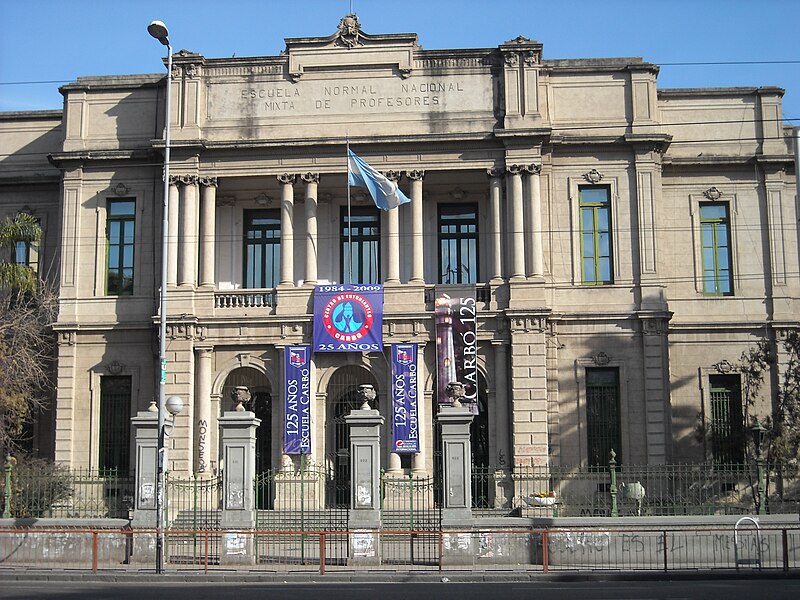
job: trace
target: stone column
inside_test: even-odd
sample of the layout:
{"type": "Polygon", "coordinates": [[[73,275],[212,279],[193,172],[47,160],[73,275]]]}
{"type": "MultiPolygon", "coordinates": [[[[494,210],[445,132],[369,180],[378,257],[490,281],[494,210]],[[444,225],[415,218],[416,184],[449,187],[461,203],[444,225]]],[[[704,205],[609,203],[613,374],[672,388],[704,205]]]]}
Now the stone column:
{"type": "Polygon", "coordinates": [[[294,234],[293,222],[294,218],[294,209],[293,188],[296,178],[294,174],[285,173],[278,176],[278,180],[281,185],[281,239],[280,250],[281,254],[280,267],[280,285],[294,285],[294,275],[293,268],[294,258],[293,254],[294,234]]]}
{"type": "Polygon", "coordinates": [[[528,278],[540,278],[544,275],[543,260],[543,235],[542,224],[540,179],[541,165],[531,164],[525,167],[527,184],[526,189],[527,193],[526,202],[528,208],[527,237],[528,242],[527,249],[528,278]]]}
{"type": "Polygon", "coordinates": [[[180,191],[178,186],[180,178],[176,176],[170,176],[169,191],[168,222],[168,257],[167,282],[169,287],[175,287],[177,284],[178,272],[178,263],[179,217],[180,191]]]}
{"type": "Polygon", "coordinates": [[[210,462],[214,457],[211,452],[211,396],[213,347],[195,347],[197,369],[196,380],[195,407],[195,473],[199,476],[207,476],[211,475],[210,462]]]}
{"type": "Polygon", "coordinates": [[[418,432],[419,452],[415,453],[412,458],[412,469],[415,473],[424,473],[426,469],[426,459],[427,455],[426,448],[429,438],[429,432],[432,431],[432,416],[431,412],[427,407],[428,402],[424,387],[426,387],[420,383],[426,381],[427,376],[424,357],[425,343],[418,343],[417,368],[417,379],[418,383],[417,392],[417,400],[418,432]]]}
{"type": "MultiPolygon", "coordinates": [[[[261,424],[252,411],[228,411],[219,420],[221,438],[223,467],[223,490],[221,524],[222,529],[251,530],[255,527],[255,496],[254,492],[256,428],[261,424]]],[[[220,564],[253,564],[255,559],[253,548],[253,538],[252,534],[226,533],[220,549],[220,564]]]]}
{"type": "Polygon", "coordinates": [[[411,268],[411,282],[422,284],[424,281],[424,263],[423,259],[424,249],[423,199],[423,192],[422,183],[424,176],[424,170],[413,170],[406,172],[406,176],[411,180],[411,206],[412,214],[411,225],[412,245],[411,268]]]}
{"type": "Polygon", "coordinates": [[[197,233],[197,184],[198,178],[192,174],[181,178],[183,185],[183,198],[180,225],[180,262],[179,285],[195,287],[197,279],[196,267],[197,263],[196,254],[198,238],[197,233]]]}
{"type": "Polygon", "coordinates": [[[502,176],[504,171],[499,168],[491,168],[486,170],[489,177],[489,206],[490,228],[489,234],[491,242],[488,260],[489,270],[488,276],[492,282],[499,283],[502,279],[502,241],[501,234],[502,230],[501,217],[502,176]]]}
{"type": "Polygon", "coordinates": [[[200,272],[200,286],[215,287],[215,218],[217,177],[204,177],[199,180],[201,184],[201,221],[200,226],[201,232],[200,245],[201,249],[200,272]]]}
{"type": "MultiPolygon", "coordinates": [[[[387,272],[385,280],[386,283],[400,283],[399,235],[399,207],[397,209],[386,211],[387,229],[387,272]]],[[[389,171],[384,174],[389,179],[396,183],[400,180],[401,173],[397,171],[389,171]]]]}
{"type": "Polygon", "coordinates": [[[510,377],[508,370],[508,349],[504,341],[493,342],[495,366],[495,405],[494,409],[495,419],[496,458],[495,463],[498,468],[505,469],[510,468],[510,434],[509,411],[508,384],[510,377]]]}
{"type": "Polygon", "coordinates": [[[318,184],[320,180],[320,174],[308,172],[302,175],[302,179],[306,183],[305,200],[306,238],[305,275],[304,283],[308,285],[315,285],[317,282],[317,265],[318,247],[317,224],[317,211],[318,205],[317,198],[318,184]]]}
{"type": "Polygon", "coordinates": [[[511,212],[509,225],[511,234],[506,238],[510,240],[510,278],[517,280],[525,278],[524,221],[522,179],[522,167],[515,164],[507,167],[509,182],[511,212]]]}

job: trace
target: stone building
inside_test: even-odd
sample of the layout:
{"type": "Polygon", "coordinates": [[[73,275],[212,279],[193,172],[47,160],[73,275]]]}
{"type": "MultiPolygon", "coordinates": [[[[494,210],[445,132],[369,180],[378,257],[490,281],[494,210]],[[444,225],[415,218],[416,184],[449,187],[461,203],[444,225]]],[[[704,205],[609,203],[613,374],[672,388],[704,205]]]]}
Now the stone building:
{"type": "MultiPolygon", "coordinates": [[[[181,49],[170,74],[85,77],[62,87],[64,110],[0,114],[0,214],[31,211],[46,230],[42,247],[18,256],[49,268],[59,287],[57,386],[52,414],[42,416],[37,439],[40,451],[74,467],[131,469],[134,464],[130,419],[158,397],[158,321],[162,234],[168,235],[167,395],[181,395],[187,405],[170,436],[170,471],[208,475],[220,469],[217,417],[233,408],[235,387],[247,386],[257,416],[259,469],[277,468],[283,461],[284,402],[283,357],[286,346],[312,343],[314,286],[348,283],[384,284],[382,343],[418,344],[420,452],[398,455],[385,431],[381,467],[389,471],[431,472],[435,464],[436,364],[434,300],[441,293],[473,295],[477,305],[478,412],[473,423],[473,462],[494,470],[537,465],[605,465],[611,447],[626,464],[738,459],[741,451],[741,383],[735,365],[742,351],[763,339],[774,341],[799,324],[798,221],[790,129],[782,121],[780,88],[658,89],[658,66],[638,58],[548,59],[541,43],[521,36],[489,49],[422,50],[415,34],[369,35],[349,16],[332,36],[288,39],[280,56],[215,59],[181,49]],[[359,156],[397,182],[412,202],[380,212],[362,187],[347,191],[347,143],[359,156]],[[172,97],[169,232],[160,232],[166,84],[172,97]],[[700,424],[711,433],[704,443],[695,435],[700,424]]],[[[374,384],[378,410],[389,415],[390,366],[385,352],[314,353],[311,360],[311,459],[346,477],[347,438],[342,425],[358,384],[374,384]]]]}

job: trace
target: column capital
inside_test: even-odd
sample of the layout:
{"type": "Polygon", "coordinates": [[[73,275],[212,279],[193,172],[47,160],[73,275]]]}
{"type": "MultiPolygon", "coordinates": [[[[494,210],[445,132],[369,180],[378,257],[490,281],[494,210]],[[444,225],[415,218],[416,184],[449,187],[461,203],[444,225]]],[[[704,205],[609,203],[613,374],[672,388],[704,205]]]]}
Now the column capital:
{"type": "MultiPolygon", "coordinates": [[[[318,184],[320,181],[320,173],[306,172],[300,176],[303,181],[307,183],[314,183],[318,184]]],[[[279,180],[281,180],[280,177],[279,175],[279,180]]]]}
{"type": "Polygon", "coordinates": [[[199,177],[199,182],[202,186],[209,187],[218,187],[218,178],[216,177],[204,176],[199,177]]]}
{"type": "Polygon", "coordinates": [[[534,175],[540,175],[542,168],[541,164],[532,163],[524,166],[524,170],[528,173],[534,175]]]}
{"type": "Polygon", "coordinates": [[[404,172],[409,179],[413,181],[420,181],[424,179],[425,174],[425,170],[412,170],[404,172]]]}
{"type": "Polygon", "coordinates": [[[515,164],[506,165],[506,171],[509,175],[516,176],[521,175],[525,168],[523,165],[515,164]]]}
{"type": "Polygon", "coordinates": [[[181,181],[181,176],[175,175],[170,175],[169,180],[169,185],[173,186],[177,186],[181,181]]]}
{"type": "Polygon", "coordinates": [[[282,184],[294,185],[297,175],[288,173],[284,173],[277,176],[278,181],[282,184]]]}
{"type": "Polygon", "coordinates": [[[198,184],[198,177],[195,175],[178,175],[178,181],[186,186],[192,186],[198,184]]]}
{"type": "Polygon", "coordinates": [[[504,173],[504,168],[500,167],[490,167],[492,168],[487,168],[486,173],[489,178],[497,178],[501,177],[504,173]]]}
{"type": "Polygon", "coordinates": [[[402,176],[402,172],[395,170],[390,170],[382,172],[384,176],[391,181],[395,182],[399,182],[402,176]]]}

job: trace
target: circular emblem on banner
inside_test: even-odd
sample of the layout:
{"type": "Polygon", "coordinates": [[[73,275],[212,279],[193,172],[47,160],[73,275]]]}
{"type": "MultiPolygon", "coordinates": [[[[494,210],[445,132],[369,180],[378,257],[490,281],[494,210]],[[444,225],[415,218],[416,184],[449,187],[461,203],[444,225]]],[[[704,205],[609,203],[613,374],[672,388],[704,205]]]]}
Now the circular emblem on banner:
{"type": "Polygon", "coordinates": [[[353,342],[358,341],[365,337],[371,329],[374,321],[374,312],[369,300],[357,293],[349,292],[336,295],[326,304],[322,314],[323,323],[327,333],[340,342],[353,342]]]}

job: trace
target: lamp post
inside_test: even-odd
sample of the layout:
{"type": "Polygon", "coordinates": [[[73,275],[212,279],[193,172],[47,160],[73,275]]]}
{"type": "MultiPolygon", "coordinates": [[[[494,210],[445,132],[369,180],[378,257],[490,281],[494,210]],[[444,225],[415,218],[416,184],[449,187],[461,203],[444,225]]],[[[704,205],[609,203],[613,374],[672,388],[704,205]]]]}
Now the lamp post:
{"type": "Polygon", "coordinates": [[[171,82],[172,64],[173,55],[166,25],[162,21],[152,21],[146,29],[150,35],[167,47],[167,72],[165,99],[165,141],[163,179],[162,218],[162,264],[160,297],[159,364],[158,433],[156,497],[156,573],[163,573],[164,509],[165,429],[165,418],[166,355],[166,343],[168,248],[169,181],[170,151],[171,82]]]}
{"type": "Polygon", "coordinates": [[[756,454],[757,482],[757,509],[758,515],[766,515],[766,490],[765,473],[763,455],[763,443],[767,429],[757,419],[755,425],[751,428],[756,454]]]}

